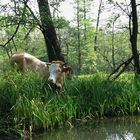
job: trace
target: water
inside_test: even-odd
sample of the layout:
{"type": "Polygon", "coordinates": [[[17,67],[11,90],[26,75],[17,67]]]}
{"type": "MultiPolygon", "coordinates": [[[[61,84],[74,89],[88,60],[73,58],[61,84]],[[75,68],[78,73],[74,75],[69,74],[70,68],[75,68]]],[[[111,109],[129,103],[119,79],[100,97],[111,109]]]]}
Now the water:
{"type": "Polygon", "coordinates": [[[33,138],[33,140],[140,140],[140,116],[138,117],[129,117],[125,118],[109,119],[100,120],[97,122],[98,121],[94,121],[91,123],[77,127],[74,127],[70,129],[63,128],[42,134],[37,136],[38,137],[33,138]]]}

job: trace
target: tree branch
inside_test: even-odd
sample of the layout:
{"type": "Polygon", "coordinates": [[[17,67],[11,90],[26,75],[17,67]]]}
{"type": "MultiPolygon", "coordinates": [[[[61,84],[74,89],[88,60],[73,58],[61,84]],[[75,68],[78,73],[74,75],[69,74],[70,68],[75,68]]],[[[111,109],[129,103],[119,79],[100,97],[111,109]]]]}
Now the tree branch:
{"type": "Polygon", "coordinates": [[[128,13],[120,6],[118,2],[116,2],[116,4],[128,17],[129,15],[129,13],[128,13]]]}
{"type": "Polygon", "coordinates": [[[119,77],[122,72],[123,72],[133,59],[133,56],[132,56],[124,62],[119,65],[109,76],[108,79],[113,75],[120,70],[120,69],[124,64],[124,66],[120,72],[114,77],[116,78],[113,78],[114,80],[119,77]]]}
{"type": "Polygon", "coordinates": [[[112,70],[112,66],[111,63],[107,57],[108,57],[103,54],[103,53],[100,52],[99,48],[97,51],[103,58],[108,64],[111,67],[112,70]],[[99,50],[99,51],[98,51],[99,50]]]}
{"type": "Polygon", "coordinates": [[[9,44],[10,41],[12,41],[16,34],[19,28],[21,21],[22,20],[20,20],[17,26],[15,31],[11,37],[12,38],[9,38],[7,42],[3,45],[0,44],[0,47],[1,45],[4,49],[6,45],[9,44]]]}
{"type": "MultiPolygon", "coordinates": [[[[0,46],[4,48],[6,51],[9,58],[10,58],[10,55],[8,54],[8,50],[4,47],[11,42],[11,40],[12,42],[16,34],[17,33],[21,23],[23,19],[24,13],[25,15],[26,8],[25,4],[24,7],[21,19],[20,20],[18,23],[18,24],[13,34],[4,45],[0,44],[0,46]]],[[[26,4],[28,1],[29,0],[26,0],[26,4]]]]}
{"type": "Polygon", "coordinates": [[[26,6],[32,15],[36,22],[40,28],[41,29],[43,29],[43,27],[38,19],[35,15],[31,8],[29,7],[27,3],[25,3],[25,0],[23,1],[26,6]]]}
{"type": "Polygon", "coordinates": [[[25,41],[29,35],[34,28],[35,27],[31,27],[25,35],[24,38],[25,41]]]}
{"type": "Polygon", "coordinates": [[[140,4],[135,5],[138,6],[140,6],[140,4]]]}

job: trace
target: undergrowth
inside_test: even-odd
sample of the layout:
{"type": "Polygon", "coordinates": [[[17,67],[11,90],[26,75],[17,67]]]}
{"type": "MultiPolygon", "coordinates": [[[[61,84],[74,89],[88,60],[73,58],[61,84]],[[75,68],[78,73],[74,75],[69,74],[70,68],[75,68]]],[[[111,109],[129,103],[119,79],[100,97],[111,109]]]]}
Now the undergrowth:
{"type": "Polygon", "coordinates": [[[46,80],[41,79],[37,73],[30,72],[24,73],[25,74],[11,71],[6,71],[0,78],[0,119],[12,120],[8,124],[4,123],[11,129],[7,132],[7,129],[1,129],[4,124],[0,124],[0,128],[4,134],[13,131],[17,134],[21,136],[31,136],[33,132],[37,131],[42,130],[52,129],[58,127],[66,126],[70,127],[77,122],[83,123],[90,119],[101,118],[111,116],[122,116],[132,114],[138,114],[140,106],[140,78],[130,73],[126,73],[120,76],[117,80],[113,81],[107,80],[107,75],[102,73],[91,75],[83,75],[74,77],[73,79],[65,82],[64,89],[60,92],[52,90],[48,85],[46,80]]]}

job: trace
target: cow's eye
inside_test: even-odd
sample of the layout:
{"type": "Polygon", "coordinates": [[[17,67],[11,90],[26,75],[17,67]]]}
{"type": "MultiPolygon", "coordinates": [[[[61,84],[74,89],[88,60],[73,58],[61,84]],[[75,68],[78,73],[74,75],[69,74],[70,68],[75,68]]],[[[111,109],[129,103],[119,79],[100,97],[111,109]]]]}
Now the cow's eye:
{"type": "Polygon", "coordinates": [[[62,72],[60,71],[62,70],[58,69],[58,73],[62,72]]]}

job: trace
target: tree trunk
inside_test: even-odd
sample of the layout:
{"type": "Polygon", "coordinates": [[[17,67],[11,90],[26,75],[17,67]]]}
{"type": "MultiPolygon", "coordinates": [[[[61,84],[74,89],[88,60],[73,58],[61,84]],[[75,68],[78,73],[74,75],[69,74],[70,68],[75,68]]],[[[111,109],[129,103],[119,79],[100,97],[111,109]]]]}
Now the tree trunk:
{"type": "Polygon", "coordinates": [[[137,48],[137,39],[138,27],[137,14],[136,1],[135,0],[131,0],[132,14],[132,33],[130,37],[131,46],[132,48],[132,52],[134,60],[134,67],[137,74],[140,74],[139,58],[139,56],[137,48]]]}
{"type": "Polygon", "coordinates": [[[96,25],[95,35],[94,42],[94,46],[95,44],[94,49],[96,52],[97,48],[97,35],[99,26],[100,16],[101,12],[102,0],[100,0],[98,11],[98,13],[96,25]]]}
{"type": "Polygon", "coordinates": [[[64,58],[62,54],[61,53],[60,45],[59,45],[56,33],[55,28],[53,24],[53,23],[50,11],[48,0],[37,0],[39,8],[40,18],[41,22],[43,29],[42,27],[42,32],[44,36],[45,41],[48,54],[49,62],[53,61],[54,60],[59,60],[64,61],[64,58]]]}
{"type": "Polygon", "coordinates": [[[78,52],[78,71],[80,74],[81,70],[81,48],[80,35],[80,23],[79,12],[80,8],[79,7],[79,2],[81,1],[77,0],[77,38],[78,44],[77,48],[78,52]]]}
{"type": "Polygon", "coordinates": [[[86,0],[84,0],[84,38],[86,42],[87,37],[86,36],[86,32],[87,28],[86,24],[88,23],[86,23],[87,15],[86,4],[86,0]]]}
{"type": "Polygon", "coordinates": [[[115,60],[115,48],[114,39],[115,35],[114,37],[115,29],[114,31],[115,27],[115,23],[119,17],[119,15],[116,15],[112,20],[112,58],[113,70],[113,72],[116,67],[115,60]]]}
{"type": "Polygon", "coordinates": [[[113,23],[112,28],[112,42],[111,40],[112,44],[112,60],[113,70],[113,72],[116,66],[115,63],[115,52],[114,39],[114,27],[115,21],[113,21],[112,25],[113,23]]]}

